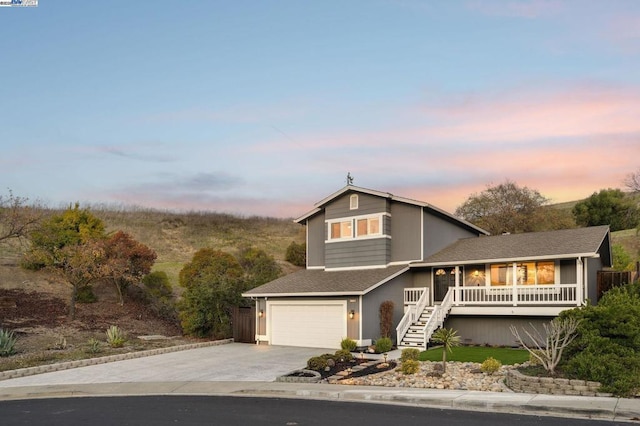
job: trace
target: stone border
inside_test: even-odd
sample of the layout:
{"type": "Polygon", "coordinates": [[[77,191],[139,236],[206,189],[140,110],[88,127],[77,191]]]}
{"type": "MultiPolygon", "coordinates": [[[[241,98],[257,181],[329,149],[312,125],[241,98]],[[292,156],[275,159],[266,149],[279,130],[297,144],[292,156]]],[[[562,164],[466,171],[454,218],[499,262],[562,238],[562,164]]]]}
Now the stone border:
{"type": "Polygon", "coordinates": [[[277,377],[275,381],[277,382],[300,383],[316,383],[322,379],[321,374],[316,371],[305,369],[297,369],[299,370],[294,370],[287,374],[282,376],[277,377]],[[293,376],[291,375],[300,372],[313,375],[311,377],[293,376]]]}
{"type": "Polygon", "coordinates": [[[225,339],[221,340],[160,348],[143,351],[93,358],[44,365],[0,372],[0,381],[9,379],[29,376],[44,373],[64,370],[119,361],[139,358],[186,350],[195,349],[232,343],[235,339],[225,339]]]}
{"type": "Polygon", "coordinates": [[[505,382],[508,387],[515,392],[521,393],[538,394],[564,395],[577,396],[612,396],[608,394],[599,393],[600,383],[591,381],[545,377],[527,376],[514,369],[507,371],[505,382]]]}

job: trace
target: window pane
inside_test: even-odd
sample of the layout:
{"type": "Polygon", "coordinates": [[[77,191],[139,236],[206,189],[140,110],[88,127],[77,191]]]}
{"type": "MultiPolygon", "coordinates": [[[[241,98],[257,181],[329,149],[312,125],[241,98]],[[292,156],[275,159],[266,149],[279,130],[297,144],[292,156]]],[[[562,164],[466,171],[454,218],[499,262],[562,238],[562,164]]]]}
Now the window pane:
{"type": "Polygon", "coordinates": [[[378,218],[373,218],[369,219],[369,234],[371,234],[375,235],[380,234],[380,219],[378,218]]]}
{"type": "Polygon", "coordinates": [[[531,262],[529,263],[524,263],[518,264],[517,276],[518,278],[518,285],[531,285],[535,284],[536,280],[535,271],[535,263],[531,262]]]}
{"type": "Polygon", "coordinates": [[[495,264],[491,265],[491,269],[490,273],[491,277],[491,285],[494,286],[507,285],[507,265],[503,264],[495,264]]]}
{"type": "Polygon", "coordinates": [[[351,221],[347,221],[345,222],[340,222],[341,234],[341,238],[345,238],[353,236],[352,235],[352,229],[351,231],[352,226],[351,221]]]}
{"type": "Polygon", "coordinates": [[[537,262],[537,280],[538,284],[555,284],[555,266],[554,262],[537,262]]]}
{"type": "Polygon", "coordinates": [[[340,238],[340,223],[332,223],[331,226],[331,237],[332,239],[336,238],[340,238]]]}
{"type": "Polygon", "coordinates": [[[358,220],[357,221],[357,235],[359,236],[363,236],[368,234],[368,230],[367,221],[366,219],[360,219],[358,220]]]}

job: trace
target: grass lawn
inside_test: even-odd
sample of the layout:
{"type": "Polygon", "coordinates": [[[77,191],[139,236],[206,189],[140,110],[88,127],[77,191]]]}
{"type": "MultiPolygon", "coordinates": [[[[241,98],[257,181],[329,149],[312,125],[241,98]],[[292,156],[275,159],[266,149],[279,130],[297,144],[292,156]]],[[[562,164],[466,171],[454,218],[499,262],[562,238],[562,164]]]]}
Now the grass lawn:
{"type": "MultiPolygon", "coordinates": [[[[522,363],[529,360],[529,352],[523,349],[518,349],[499,347],[469,346],[461,346],[453,348],[452,352],[447,354],[447,361],[474,362],[481,363],[489,357],[492,357],[498,360],[504,365],[512,365],[518,363],[522,363]]],[[[420,353],[419,357],[420,361],[442,361],[442,347],[436,347],[420,353]]]]}

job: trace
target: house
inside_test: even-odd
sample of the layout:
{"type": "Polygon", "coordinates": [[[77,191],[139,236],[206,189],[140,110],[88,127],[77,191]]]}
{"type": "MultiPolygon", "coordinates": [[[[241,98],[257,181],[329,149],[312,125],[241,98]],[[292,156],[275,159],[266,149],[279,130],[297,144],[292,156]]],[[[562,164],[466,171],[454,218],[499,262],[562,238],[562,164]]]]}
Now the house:
{"type": "Polygon", "coordinates": [[[294,221],[306,226],[307,268],[280,278],[246,292],[243,296],[252,298],[256,304],[256,342],[278,345],[336,348],[345,336],[357,341],[359,346],[369,345],[380,336],[379,309],[383,301],[391,300],[394,304],[394,337],[399,347],[426,347],[432,333],[440,326],[455,328],[466,344],[514,345],[515,341],[509,330],[511,324],[518,326],[547,322],[564,310],[583,305],[589,300],[596,304],[596,278],[598,270],[611,265],[609,228],[604,226],[535,233],[489,236],[487,232],[430,204],[378,191],[349,185],[317,203],[312,210],[294,221]]]}

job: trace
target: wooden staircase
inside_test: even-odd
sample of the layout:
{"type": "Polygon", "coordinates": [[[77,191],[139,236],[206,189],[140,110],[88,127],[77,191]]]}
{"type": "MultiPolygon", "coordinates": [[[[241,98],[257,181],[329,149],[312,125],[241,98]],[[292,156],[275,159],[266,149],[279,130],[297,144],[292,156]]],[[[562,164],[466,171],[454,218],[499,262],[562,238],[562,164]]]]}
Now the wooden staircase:
{"type": "Polygon", "coordinates": [[[413,322],[402,339],[399,346],[403,348],[426,348],[425,335],[424,331],[427,323],[433,314],[434,308],[433,306],[426,306],[417,321],[413,322]]]}

